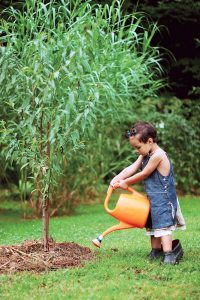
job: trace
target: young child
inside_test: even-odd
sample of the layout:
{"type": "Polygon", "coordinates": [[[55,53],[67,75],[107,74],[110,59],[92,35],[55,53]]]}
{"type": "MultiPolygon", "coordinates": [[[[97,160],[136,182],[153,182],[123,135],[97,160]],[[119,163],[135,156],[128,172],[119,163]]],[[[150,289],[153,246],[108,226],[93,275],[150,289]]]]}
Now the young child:
{"type": "Polygon", "coordinates": [[[157,141],[157,135],[156,130],[153,125],[147,122],[137,122],[126,134],[131,146],[134,147],[139,155],[137,159],[134,163],[123,170],[116,176],[112,180],[110,184],[114,189],[119,188],[126,189],[130,185],[142,181],[144,182],[144,187],[150,202],[150,213],[146,225],[147,233],[151,238],[151,245],[152,249],[149,255],[149,259],[152,260],[163,256],[162,264],[177,264],[183,255],[183,250],[179,240],[172,240],[172,231],[177,228],[177,223],[183,227],[184,227],[184,220],[182,216],[176,194],[173,170],[171,163],[165,151],[158,146],[157,141]],[[177,220],[177,210],[178,208],[179,219],[177,220]],[[141,169],[140,171],[136,173],[137,169],[141,169]]]}

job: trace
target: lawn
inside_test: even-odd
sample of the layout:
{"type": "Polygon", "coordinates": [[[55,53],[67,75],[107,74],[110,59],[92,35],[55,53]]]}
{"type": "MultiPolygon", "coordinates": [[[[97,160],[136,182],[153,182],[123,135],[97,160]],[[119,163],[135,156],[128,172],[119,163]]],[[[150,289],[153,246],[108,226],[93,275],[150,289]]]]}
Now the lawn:
{"type": "MultiPolygon", "coordinates": [[[[185,252],[183,259],[178,266],[160,266],[159,261],[149,262],[146,257],[150,249],[148,237],[145,236],[145,231],[140,229],[131,229],[112,233],[103,240],[101,249],[97,249],[91,244],[91,240],[117,221],[105,213],[103,204],[87,205],[80,205],[73,216],[67,217],[52,218],[50,224],[50,234],[57,242],[66,241],[72,241],[81,245],[89,247],[94,250],[95,258],[91,261],[85,263],[84,267],[73,269],[65,269],[37,274],[25,272],[7,275],[0,275],[0,299],[35,299],[39,300],[73,299],[129,300],[134,299],[200,299],[200,224],[199,219],[200,197],[184,196],[180,200],[187,226],[187,230],[174,232],[174,238],[180,239],[185,252]]],[[[0,209],[0,245],[16,244],[28,239],[40,239],[42,235],[42,220],[24,220],[19,217],[18,210],[13,210],[11,203],[3,203],[4,209],[0,209]]]]}

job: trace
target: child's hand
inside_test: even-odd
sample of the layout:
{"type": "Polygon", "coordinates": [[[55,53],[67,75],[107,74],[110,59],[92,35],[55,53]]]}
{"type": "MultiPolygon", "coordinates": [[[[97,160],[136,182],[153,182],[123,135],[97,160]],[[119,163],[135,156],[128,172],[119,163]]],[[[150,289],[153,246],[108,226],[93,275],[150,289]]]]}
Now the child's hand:
{"type": "Polygon", "coordinates": [[[125,190],[128,188],[127,182],[126,184],[125,180],[120,180],[117,182],[112,186],[114,190],[118,188],[121,188],[125,190]]]}
{"type": "Polygon", "coordinates": [[[119,181],[116,182],[111,185],[111,186],[113,189],[114,190],[118,188],[119,188],[119,181]]]}
{"type": "Polygon", "coordinates": [[[113,186],[121,180],[116,176],[111,180],[110,185],[110,186],[115,187],[113,186]]]}

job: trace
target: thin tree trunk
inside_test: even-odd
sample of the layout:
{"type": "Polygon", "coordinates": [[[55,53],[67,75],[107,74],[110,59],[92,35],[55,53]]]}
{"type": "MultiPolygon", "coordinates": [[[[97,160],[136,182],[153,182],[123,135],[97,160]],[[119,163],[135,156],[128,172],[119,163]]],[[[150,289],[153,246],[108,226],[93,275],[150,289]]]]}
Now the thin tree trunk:
{"type": "Polygon", "coordinates": [[[49,205],[49,199],[48,195],[45,195],[45,197],[43,201],[43,208],[42,206],[43,210],[43,237],[44,247],[44,251],[47,252],[49,251],[49,215],[48,211],[49,205]]]}
{"type": "MultiPolygon", "coordinates": [[[[50,182],[50,175],[49,173],[49,178],[48,187],[45,193],[43,201],[43,233],[44,247],[44,251],[47,252],[49,251],[49,200],[50,182]]],[[[47,127],[47,163],[47,170],[45,170],[45,174],[47,172],[50,172],[50,143],[49,138],[50,126],[50,122],[48,122],[47,127]]]]}

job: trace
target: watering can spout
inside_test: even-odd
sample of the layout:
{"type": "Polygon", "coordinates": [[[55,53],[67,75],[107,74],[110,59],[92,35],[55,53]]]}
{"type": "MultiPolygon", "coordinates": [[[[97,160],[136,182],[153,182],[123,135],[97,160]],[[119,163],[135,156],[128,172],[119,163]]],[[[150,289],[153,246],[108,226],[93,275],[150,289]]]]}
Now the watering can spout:
{"type": "Polygon", "coordinates": [[[100,248],[101,244],[102,241],[105,236],[114,231],[127,229],[134,228],[134,226],[126,223],[120,222],[120,223],[113,226],[109,228],[105,231],[99,236],[96,239],[92,240],[93,244],[97,247],[100,248]]]}

